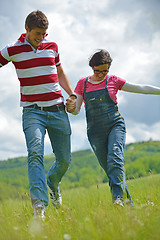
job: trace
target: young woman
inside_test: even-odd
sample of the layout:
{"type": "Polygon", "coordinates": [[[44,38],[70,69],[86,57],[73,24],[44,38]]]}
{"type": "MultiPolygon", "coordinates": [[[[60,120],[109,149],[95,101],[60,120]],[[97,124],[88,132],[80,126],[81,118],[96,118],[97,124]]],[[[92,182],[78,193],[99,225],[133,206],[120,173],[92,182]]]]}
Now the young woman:
{"type": "Polygon", "coordinates": [[[93,70],[93,75],[79,80],[75,89],[75,93],[77,94],[77,101],[76,110],[72,112],[72,106],[68,100],[66,105],[68,112],[75,114],[79,113],[83,100],[84,102],[86,111],[87,127],[87,136],[93,150],[100,164],[106,173],[109,179],[109,183],[114,204],[124,206],[123,196],[126,189],[127,195],[131,203],[133,205],[132,199],[125,181],[124,160],[124,151],[126,132],[125,123],[123,118],[118,111],[116,93],[120,90],[137,93],[150,94],[155,94],[160,95],[160,88],[157,87],[140,85],[129,83],[122,79],[114,75],[108,75],[109,70],[112,60],[109,53],[105,50],[101,50],[97,52],[90,58],[89,65],[93,70]]]}

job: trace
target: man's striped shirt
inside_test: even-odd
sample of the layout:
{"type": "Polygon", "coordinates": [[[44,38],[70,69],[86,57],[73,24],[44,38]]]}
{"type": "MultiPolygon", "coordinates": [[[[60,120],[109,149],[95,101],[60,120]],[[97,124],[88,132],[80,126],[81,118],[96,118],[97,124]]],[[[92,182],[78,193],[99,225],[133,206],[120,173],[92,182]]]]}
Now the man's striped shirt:
{"type": "Polygon", "coordinates": [[[0,55],[0,67],[5,65],[11,61],[14,65],[16,69],[17,75],[20,82],[20,89],[21,99],[20,106],[28,106],[35,103],[39,106],[49,106],[57,104],[63,102],[63,98],[60,87],[58,77],[57,70],[57,66],[61,65],[60,61],[57,44],[44,39],[41,43],[37,50],[34,49],[26,39],[25,36],[27,34],[22,34],[20,38],[14,43],[7,46],[1,50],[0,55]]]}

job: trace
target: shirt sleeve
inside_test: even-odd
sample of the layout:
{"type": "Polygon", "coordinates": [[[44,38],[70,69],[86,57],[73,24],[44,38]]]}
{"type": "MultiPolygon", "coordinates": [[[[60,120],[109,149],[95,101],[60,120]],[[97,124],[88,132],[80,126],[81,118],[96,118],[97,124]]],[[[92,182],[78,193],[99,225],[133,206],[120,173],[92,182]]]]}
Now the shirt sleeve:
{"type": "Polygon", "coordinates": [[[126,80],[123,79],[119,77],[116,77],[116,80],[115,80],[117,87],[118,90],[121,90],[126,81],[126,80]]]}
{"type": "Polygon", "coordinates": [[[55,42],[56,50],[56,54],[55,61],[56,67],[60,66],[61,65],[59,52],[58,51],[58,46],[55,42]]]}
{"type": "Polygon", "coordinates": [[[84,88],[84,84],[85,78],[81,78],[78,82],[75,88],[74,92],[82,96],[83,94],[84,88]]]}
{"type": "Polygon", "coordinates": [[[58,54],[56,58],[55,57],[55,62],[57,67],[61,65],[59,54],[58,54]]]}
{"type": "Polygon", "coordinates": [[[0,55],[0,67],[1,67],[5,65],[9,62],[9,55],[8,54],[7,47],[5,47],[5,48],[1,50],[0,55]]]}
{"type": "Polygon", "coordinates": [[[123,79],[114,75],[110,75],[108,82],[108,91],[111,98],[116,104],[117,102],[117,94],[118,90],[121,90],[126,81],[123,79]]]}

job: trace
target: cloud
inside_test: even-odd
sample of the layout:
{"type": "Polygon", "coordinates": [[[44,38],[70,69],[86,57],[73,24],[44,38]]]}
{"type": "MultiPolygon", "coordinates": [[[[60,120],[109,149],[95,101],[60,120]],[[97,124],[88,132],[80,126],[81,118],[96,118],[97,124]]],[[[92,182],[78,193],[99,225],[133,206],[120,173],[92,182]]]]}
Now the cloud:
{"type": "Polygon", "coordinates": [[[12,116],[13,117],[9,117],[8,114],[3,113],[5,112],[0,111],[1,118],[0,119],[0,145],[1,143],[0,152],[0,160],[4,160],[10,158],[18,156],[26,155],[27,153],[25,147],[25,141],[24,136],[22,130],[22,126],[20,126],[20,121],[12,116]]]}
{"type": "Polygon", "coordinates": [[[157,130],[160,129],[160,121],[155,123],[155,124],[148,126],[148,125],[144,123],[134,122],[131,119],[128,123],[127,132],[126,143],[132,143],[138,141],[148,141],[152,139],[152,140],[159,141],[159,134],[157,134],[157,130]]]}

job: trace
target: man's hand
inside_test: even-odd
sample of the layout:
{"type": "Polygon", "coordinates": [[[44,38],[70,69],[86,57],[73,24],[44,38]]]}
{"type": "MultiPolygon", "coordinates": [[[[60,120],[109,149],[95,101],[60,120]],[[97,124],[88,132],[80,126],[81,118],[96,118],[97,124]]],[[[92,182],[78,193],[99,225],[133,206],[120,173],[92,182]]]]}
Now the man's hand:
{"type": "Polygon", "coordinates": [[[74,96],[69,96],[68,100],[67,98],[66,101],[66,108],[67,112],[71,113],[75,111],[76,107],[76,97],[74,96]]]}

